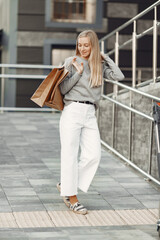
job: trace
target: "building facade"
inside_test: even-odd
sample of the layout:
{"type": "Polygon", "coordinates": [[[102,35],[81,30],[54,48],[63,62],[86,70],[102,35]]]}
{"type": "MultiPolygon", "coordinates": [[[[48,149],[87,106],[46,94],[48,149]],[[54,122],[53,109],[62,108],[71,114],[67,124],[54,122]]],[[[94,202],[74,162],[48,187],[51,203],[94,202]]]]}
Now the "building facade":
{"type": "MultiPolygon", "coordinates": [[[[99,38],[104,36],[142,11],[156,1],[150,0],[89,0],[4,0],[0,0],[0,59],[1,63],[20,64],[38,64],[57,65],[62,64],[65,58],[74,54],[77,34],[82,31],[89,28],[95,30],[99,38]]],[[[7,107],[37,107],[34,103],[29,100],[31,96],[42,80],[20,79],[5,79],[5,98],[4,105],[7,107]]],[[[137,64],[139,67],[148,68],[152,66],[152,36],[150,34],[144,39],[138,42],[138,59],[137,64]]],[[[131,66],[131,48],[129,47],[121,51],[120,56],[120,66],[124,72],[126,79],[131,77],[128,70],[131,66]]],[[[139,32],[143,31],[151,22],[152,16],[149,14],[143,17],[139,22],[138,27],[139,32]]],[[[132,31],[132,27],[130,26],[122,32],[121,41],[125,40],[131,37],[132,31]]],[[[21,69],[17,73],[44,74],[42,70],[27,70],[21,69]]],[[[106,43],[106,52],[114,47],[114,38],[106,43]]]]}

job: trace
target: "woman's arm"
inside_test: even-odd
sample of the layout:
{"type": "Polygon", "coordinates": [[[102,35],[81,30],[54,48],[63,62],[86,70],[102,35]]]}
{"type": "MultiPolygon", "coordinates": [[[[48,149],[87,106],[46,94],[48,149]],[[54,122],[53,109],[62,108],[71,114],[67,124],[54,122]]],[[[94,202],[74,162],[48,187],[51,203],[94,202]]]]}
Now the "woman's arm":
{"type": "Polygon", "coordinates": [[[123,80],[124,78],[124,76],[120,69],[108,55],[103,55],[104,58],[106,63],[108,64],[106,65],[105,66],[103,72],[103,77],[111,80],[123,80]]]}
{"type": "Polygon", "coordinates": [[[81,76],[81,74],[76,71],[73,75],[72,70],[72,64],[73,58],[67,58],[64,64],[64,66],[69,72],[69,73],[66,78],[61,82],[59,86],[60,86],[60,90],[63,95],[64,95],[71,90],[71,89],[79,80],[81,76]]]}

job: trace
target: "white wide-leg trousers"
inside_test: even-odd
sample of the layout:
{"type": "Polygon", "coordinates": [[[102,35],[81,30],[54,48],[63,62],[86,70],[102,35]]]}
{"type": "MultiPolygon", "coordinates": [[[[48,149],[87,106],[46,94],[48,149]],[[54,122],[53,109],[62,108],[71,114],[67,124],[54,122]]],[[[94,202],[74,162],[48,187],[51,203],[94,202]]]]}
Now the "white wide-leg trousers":
{"type": "Polygon", "coordinates": [[[85,192],[87,192],[90,185],[98,167],[100,161],[101,153],[101,148],[99,131],[95,114],[95,109],[94,105],[85,104],[76,102],[72,102],[72,103],[65,107],[64,108],[60,120],[60,129],[61,151],[61,196],[72,196],[78,194],[78,188],[85,192]],[[78,160],[79,150],[80,146],[80,155],[78,160]]]}

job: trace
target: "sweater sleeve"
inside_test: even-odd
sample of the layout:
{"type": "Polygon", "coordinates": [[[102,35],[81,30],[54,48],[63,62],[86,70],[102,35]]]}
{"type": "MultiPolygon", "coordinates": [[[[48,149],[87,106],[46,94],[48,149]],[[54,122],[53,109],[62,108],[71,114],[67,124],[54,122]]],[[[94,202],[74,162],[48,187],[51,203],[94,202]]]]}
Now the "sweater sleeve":
{"type": "Polygon", "coordinates": [[[111,80],[123,80],[124,78],[124,76],[120,69],[108,55],[104,55],[105,60],[105,64],[103,72],[103,77],[111,80]]]}
{"type": "Polygon", "coordinates": [[[64,66],[69,72],[69,73],[65,79],[61,82],[59,86],[60,86],[60,90],[63,95],[64,95],[71,90],[74,85],[78,82],[81,76],[81,74],[80,74],[76,71],[74,74],[72,71],[72,58],[67,58],[65,61],[64,66]]]}

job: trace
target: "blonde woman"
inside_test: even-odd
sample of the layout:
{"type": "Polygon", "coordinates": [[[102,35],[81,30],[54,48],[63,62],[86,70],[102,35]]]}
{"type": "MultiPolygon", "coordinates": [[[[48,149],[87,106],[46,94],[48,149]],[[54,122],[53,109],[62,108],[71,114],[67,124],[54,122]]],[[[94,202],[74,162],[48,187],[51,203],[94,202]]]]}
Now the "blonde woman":
{"type": "Polygon", "coordinates": [[[60,85],[61,92],[64,96],[64,101],[65,105],[60,120],[60,129],[61,151],[61,182],[56,185],[67,207],[74,212],[80,214],[86,214],[87,210],[77,199],[78,189],[86,193],[88,190],[99,164],[101,156],[101,150],[100,137],[95,114],[95,110],[97,109],[101,94],[102,81],[102,77],[115,80],[121,80],[125,77],[116,64],[107,56],[102,56],[100,52],[98,39],[96,33],[91,30],[87,30],[80,33],[77,39],[76,46],[76,56],[70,57],[65,60],[65,67],[69,70],[69,74],[65,80],[60,85]],[[78,160],[79,148],[80,150],[80,156],[78,160]]]}

